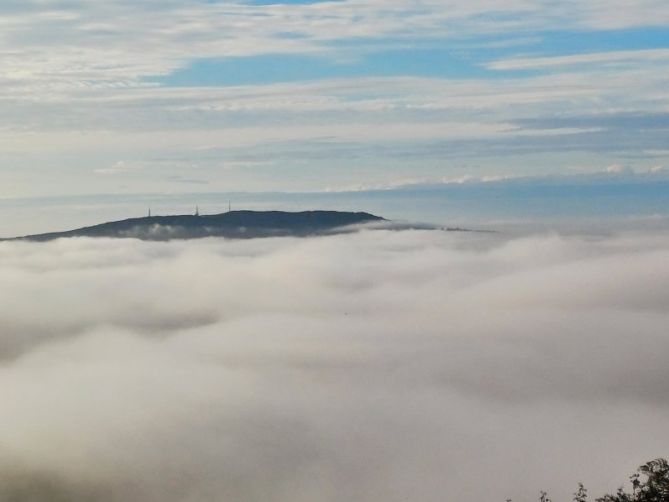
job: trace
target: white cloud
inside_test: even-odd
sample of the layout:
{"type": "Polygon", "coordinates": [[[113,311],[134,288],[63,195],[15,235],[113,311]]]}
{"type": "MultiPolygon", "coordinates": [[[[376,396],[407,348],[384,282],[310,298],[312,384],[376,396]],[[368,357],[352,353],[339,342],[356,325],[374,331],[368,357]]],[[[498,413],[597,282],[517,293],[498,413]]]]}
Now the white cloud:
{"type": "Polygon", "coordinates": [[[108,83],[120,84],[135,81],[140,77],[165,74],[185,65],[197,54],[197,58],[216,58],[264,54],[329,52],[328,42],[361,38],[435,36],[445,33],[445,25],[458,27],[458,32],[479,26],[478,15],[502,11],[524,13],[536,10],[529,0],[513,0],[502,7],[496,2],[481,0],[466,5],[458,1],[440,2],[425,1],[418,3],[401,0],[382,2],[353,0],[311,4],[253,5],[234,2],[129,2],[119,1],[90,3],[76,2],[54,5],[50,10],[32,0],[17,8],[0,8],[4,29],[3,37],[9,49],[3,56],[4,75],[10,80],[34,81],[47,86],[70,85],[78,87],[108,83]]]}
{"type": "MultiPolygon", "coordinates": [[[[480,43],[504,44],[554,27],[588,29],[613,23],[604,18],[630,9],[623,0],[612,3],[554,2],[478,0],[466,3],[461,1],[354,0],[308,4],[257,5],[226,2],[175,1],[35,2],[3,2],[0,8],[0,100],[4,112],[0,122],[0,184],[3,195],[35,195],[41,192],[33,180],[43,179],[54,194],[109,192],[109,179],[91,173],[117,172],[115,190],[126,190],[129,172],[112,167],[120,157],[132,166],[162,166],[133,173],[133,191],[182,189],[164,180],[192,177],[177,166],[202,165],[214,189],[232,186],[239,190],[285,190],[276,176],[231,177],[224,166],[232,162],[275,162],[279,171],[289,163],[296,183],[291,189],[314,190],[350,181],[330,179],[333,163],[344,157],[359,174],[358,185],[374,184],[387,177],[382,171],[392,161],[400,177],[459,177],[461,173],[417,172],[417,157],[432,162],[469,148],[466,155],[490,156],[488,169],[507,170],[509,175],[527,174],[530,169],[523,145],[559,156],[596,147],[600,158],[548,160],[554,164],[568,162],[609,163],[601,143],[581,139],[603,131],[595,127],[519,129],[517,120],[580,114],[659,113],[667,111],[667,50],[625,51],[544,58],[522,56],[490,62],[489,69],[547,69],[551,74],[511,79],[345,78],[311,82],[227,87],[167,88],[152,83],[157,75],[166,75],[199,59],[268,54],[311,54],[335,61],[390,47],[407,47],[426,42],[446,47],[480,43]],[[505,143],[517,158],[489,149],[488,140],[505,143]],[[431,154],[429,143],[458,143],[431,154]],[[322,178],[309,175],[304,166],[323,172],[322,178]],[[404,147],[404,157],[390,150],[404,147]]],[[[609,146],[613,153],[644,156],[661,150],[662,137],[629,135],[624,142],[612,136],[609,146]]],[[[649,0],[637,3],[632,25],[655,24],[667,8],[649,0]]]]}
{"type": "Polygon", "coordinates": [[[594,495],[614,489],[639,463],[667,452],[667,315],[669,311],[668,236],[658,232],[592,239],[539,236],[509,239],[503,235],[380,231],[353,235],[302,240],[284,239],[150,243],[128,240],[62,240],[46,244],[0,243],[0,332],[2,365],[0,383],[0,494],[7,498],[173,501],[238,500],[313,501],[443,500],[444,493],[461,502],[529,497],[543,487],[557,499],[569,497],[578,481],[586,482],[594,495]]]}
{"type": "Polygon", "coordinates": [[[581,2],[577,0],[571,0],[572,8],[579,13],[578,22],[585,27],[604,30],[632,28],[650,26],[665,27],[669,22],[669,5],[663,0],[593,0],[586,2],[581,2]]]}
{"type": "Polygon", "coordinates": [[[422,1],[395,0],[391,1],[354,0],[299,4],[254,5],[235,2],[155,2],[151,1],[129,2],[118,0],[103,2],[55,2],[49,4],[31,0],[19,4],[11,2],[0,7],[3,77],[8,82],[31,83],[47,89],[62,86],[85,88],[92,85],[136,85],[140,78],[165,74],[184,66],[196,56],[200,58],[217,58],[263,54],[326,53],[333,51],[330,41],[392,39],[396,41],[431,38],[468,38],[496,34],[516,37],[519,30],[525,32],[555,28],[584,27],[604,29],[666,24],[669,19],[669,10],[663,1],[649,0],[632,4],[624,0],[588,2],[571,1],[549,4],[527,0],[505,1],[502,6],[498,0],[480,0],[464,2],[458,0],[422,1]]]}
{"type": "Polygon", "coordinates": [[[642,50],[612,51],[548,57],[533,57],[502,60],[489,63],[487,67],[494,70],[527,70],[586,65],[597,65],[601,68],[617,68],[631,65],[636,66],[640,63],[658,63],[669,64],[669,49],[649,49],[642,50]]]}
{"type": "Polygon", "coordinates": [[[607,166],[604,171],[605,172],[611,174],[632,174],[635,172],[628,166],[627,166],[619,164],[614,164],[607,166]]]}
{"type": "Polygon", "coordinates": [[[500,182],[517,179],[522,179],[503,175],[484,175],[480,176],[468,175],[453,177],[431,178],[427,177],[417,178],[400,178],[376,184],[362,184],[338,187],[330,187],[325,190],[327,192],[353,192],[415,188],[436,187],[446,185],[456,185],[500,182]]]}
{"type": "Polygon", "coordinates": [[[93,170],[98,174],[109,175],[113,175],[125,173],[135,170],[138,166],[130,164],[126,162],[121,160],[116,162],[112,165],[108,167],[93,170]]]}

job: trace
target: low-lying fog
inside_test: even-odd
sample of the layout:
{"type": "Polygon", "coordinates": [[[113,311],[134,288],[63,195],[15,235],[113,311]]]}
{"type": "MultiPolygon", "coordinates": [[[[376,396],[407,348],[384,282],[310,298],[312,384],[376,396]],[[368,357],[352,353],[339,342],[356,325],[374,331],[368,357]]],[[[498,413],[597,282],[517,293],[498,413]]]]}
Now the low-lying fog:
{"type": "Polygon", "coordinates": [[[460,502],[536,500],[539,489],[548,490],[554,500],[569,500],[580,480],[596,495],[615,490],[639,464],[669,452],[669,234],[631,234],[593,238],[543,235],[509,239],[502,234],[447,233],[432,231],[366,231],[356,234],[306,239],[222,240],[152,243],[129,240],[62,240],[45,244],[0,242],[0,501],[276,502],[460,502]]]}

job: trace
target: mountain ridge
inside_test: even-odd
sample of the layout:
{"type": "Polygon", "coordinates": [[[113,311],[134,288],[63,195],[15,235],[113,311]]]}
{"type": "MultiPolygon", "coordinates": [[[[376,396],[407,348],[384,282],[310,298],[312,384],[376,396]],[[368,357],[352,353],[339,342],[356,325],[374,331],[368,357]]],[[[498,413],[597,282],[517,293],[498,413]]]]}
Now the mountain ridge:
{"type": "Polygon", "coordinates": [[[212,215],[161,215],[140,217],[102,223],[70,230],[21,236],[2,240],[48,241],[60,238],[83,237],[137,238],[143,240],[191,239],[208,237],[247,238],[279,236],[306,236],[345,231],[345,227],[358,224],[387,221],[383,218],[366,212],[350,212],[317,210],[296,212],[236,210],[212,215]]]}

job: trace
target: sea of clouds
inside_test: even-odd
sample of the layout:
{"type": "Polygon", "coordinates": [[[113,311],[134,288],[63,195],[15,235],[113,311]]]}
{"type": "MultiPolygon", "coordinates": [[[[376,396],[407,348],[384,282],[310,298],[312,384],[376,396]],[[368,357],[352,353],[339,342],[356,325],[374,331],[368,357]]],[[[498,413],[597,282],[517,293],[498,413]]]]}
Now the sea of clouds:
{"type": "Polygon", "coordinates": [[[0,501],[267,502],[363,502],[536,500],[539,488],[549,490],[555,500],[568,500],[580,480],[596,495],[616,489],[639,464],[669,452],[669,233],[632,233],[595,237],[548,235],[521,236],[417,230],[377,231],[304,239],[282,238],[230,241],[214,239],[160,243],[134,240],[74,239],[46,243],[0,242],[0,501]]]}

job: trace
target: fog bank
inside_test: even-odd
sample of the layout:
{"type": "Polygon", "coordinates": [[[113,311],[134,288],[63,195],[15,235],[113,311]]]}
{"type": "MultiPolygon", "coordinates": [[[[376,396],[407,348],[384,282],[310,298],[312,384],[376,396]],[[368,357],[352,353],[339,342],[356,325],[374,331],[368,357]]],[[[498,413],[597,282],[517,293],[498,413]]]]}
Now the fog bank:
{"type": "Polygon", "coordinates": [[[0,242],[0,499],[24,501],[229,501],[326,502],[534,500],[539,489],[547,489],[555,500],[568,500],[580,480],[596,495],[613,490],[643,461],[669,454],[669,335],[669,234],[645,232],[593,238],[540,235],[510,238],[502,234],[451,233],[423,230],[377,231],[306,239],[283,238],[234,241],[215,239],[162,243],[132,240],[72,239],[46,243],[0,242]]]}

